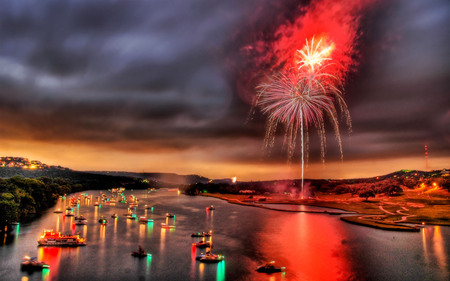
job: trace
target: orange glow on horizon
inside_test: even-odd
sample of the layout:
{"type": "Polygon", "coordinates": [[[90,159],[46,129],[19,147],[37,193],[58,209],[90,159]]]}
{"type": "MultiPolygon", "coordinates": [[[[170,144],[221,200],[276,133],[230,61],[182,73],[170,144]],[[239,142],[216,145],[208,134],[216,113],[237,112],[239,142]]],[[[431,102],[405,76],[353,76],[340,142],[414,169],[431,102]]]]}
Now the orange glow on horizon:
{"type": "MultiPolygon", "coordinates": [[[[246,162],[232,161],[211,157],[212,150],[200,148],[178,152],[168,153],[149,152],[145,153],[136,153],[92,146],[67,144],[55,144],[39,142],[28,142],[0,140],[0,145],[5,155],[11,155],[39,160],[48,165],[60,166],[80,171],[122,171],[126,169],[131,172],[148,172],[175,173],[182,175],[197,174],[211,179],[224,178],[229,178],[231,173],[242,181],[276,180],[281,179],[299,179],[299,169],[298,159],[294,159],[292,164],[288,164],[284,161],[277,163],[270,163],[266,161],[246,162]]],[[[388,174],[402,169],[415,170],[423,170],[423,156],[419,155],[418,157],[411,157],[388,159],[374,159],[334,161],[327,160],[325,166],[321,163],[310,163],[305,172],[305,179],[342,179],[372,177],[388,174]]],[[[434,170],[448,168],[450,157],[435,157],[430,168],[434,170]]],[[[218,151],[228,151],[231,147],[226,146],[218,148],[218,151]]],[[[243,144],[249,147],[254,144],[243,144]]]]}

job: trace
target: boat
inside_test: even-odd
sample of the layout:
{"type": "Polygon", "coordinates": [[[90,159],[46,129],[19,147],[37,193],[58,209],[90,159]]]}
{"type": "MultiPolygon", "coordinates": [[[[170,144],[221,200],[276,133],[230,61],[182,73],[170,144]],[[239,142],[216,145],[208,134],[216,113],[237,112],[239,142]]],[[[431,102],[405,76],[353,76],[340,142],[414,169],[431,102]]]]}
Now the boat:
{"type": "Polygon", "coordinates": [[[140,217],[139,220],[140,223],[144,223],[153,222],[153,220],[152,219],[148,219],[145,217],[140,217]]]}
{"type": "Polygon", "coordinates": [[[213,254],[210,252],[205,253],[207,254],[203,254],[196,257],[196,260],[199,260],[200,262],[209,263],[217,263],[223,261],[225,257],[222,255],[213,254]]]}
{"type": "Polygon", "coordinates": [[[132,256],[141,258],[144,257],[152,256],[151,254],[147,252],[146,252],[140,245],[138,251],[134,251],[132,252],[131,253],[132,256]]]}
{"type": "Polygon", "coordinates": [[[275,267],[274,265],[274,261],[267,263],[263,265],[258,266],[256,269],[256,271],[263,273],[270,273],[281,272],[285,270],[285,267],[275,267]]]}
{"type": "Polygon", "coordinates": [[[58,208],[58,209],[55,210],[54,213],[63,213],[63,211],[62,210],[58,208]]]}
{"type": "Polygon", "coordinates": [[[97,201],[96,203],[95,201],[94,206],[99,206],[100,205],[97,201]]]}
{"type": "Polygon", "coordinates": [[[68,211],[65,215],[66,216],[74,216],[74,213],[72,211],[68,211]]]}
{"type": "Polygon", "coordinates": [[[212,235],[212,231],[208,231],[210,232],[201,232],[193,233],[192,232],[191,237],[208,237],[212,235]]]}
{"type": "Polygon", "coordinates": [[[115,214],[111,215],[111,218],[118,218],[118,216],[115,212],[115,214]]]}
{"type": "Polygon", "coordinates": [[[75,225],[86,225],[87,224],[87,220],[76,220],[75,225]]]}
{"type": "Polygon", "coordinates": [[[23,261],[21,263],[21,270],[29,270],[27,271],[34,270],[42,270],[50,267],[49,265],[42,261],[37,260],[37,257],[33,257],[25,256],[23,261]]]}
{"type": "Polygon", "coordinates": [[[136,220],[137,218],[135,214],[128,214],[130,215],[126,215],[127,219],[129,219],[136,220]]]}
{"type": "Polygon", "coordinates": [[[147,209],[152,209],[153,207],[149,205],[145,205],[144,208],[147,209]]]}
{"type": "Polygon", "coordinates": [[[215,209],[214,205],[209,205],[211,206],[205,208],[208,210],[215,210],[215,209]]]}
{"type": "Polygon", "coordinates": [[[175,225],[170,225],[163,223],[161,223],[161,227],[166,229],[170,229],[175,228],[175,225]]]}
{"type": "Polygon", "coordinates": [[[37,242],[38,242],[39,246],[70,246],[74,247],[79,246],[84,246],[86,245],[85,240],[84,238],[80,238],[79,235],[63,235],[62,236],[60,232],[55,232],[52,230],[44,230],[43,234],[40,237],[37,242]]]}
{"type": "Polygon", "coordinates": [[[99,223],[106,224],[108,223],[108,221],[103,215],[98,221],[99,223]]]}
{"type": "Polygon", "coordinates": [[[69,206],[69,207],[66,208],[67,211],[73,211],[73,208],[69,206]]]}
{"type": "Polygon", "coordinates": [[[170,218],[175,217],[175,215],[171,213],[166,213],[166,217],[170,218]]]}
{"type": "Polygon", "coordinates": [[[82,215],[78,216],[75,216],[75,220],[88,220],[82,215]]]}
{"type": "Polygon", "coordinates": [[[197,243],[194,243],[192,244],[199,248],[211,247],[212,243],[211,245],[211,242],[208,241],[204,242],[206,241],[201,241],[197,243]]]}

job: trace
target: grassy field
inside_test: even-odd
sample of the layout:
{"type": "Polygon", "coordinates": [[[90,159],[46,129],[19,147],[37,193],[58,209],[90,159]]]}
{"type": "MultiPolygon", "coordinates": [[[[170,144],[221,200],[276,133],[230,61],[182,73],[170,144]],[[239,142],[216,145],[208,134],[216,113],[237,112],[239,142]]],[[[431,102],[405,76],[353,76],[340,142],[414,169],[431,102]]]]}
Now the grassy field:
{"type": "Polygon", "coordinates": [[[227,200],[231,203],[256,206],[257,208],[259,203],[270,204],[298,204],[334,208],[358,213],[358,216],[346,217],[342,220],[352,223],[389,230],[411,230],[412,227],[404,224],[429,224],[450,226],[450,193],[444,190],[439,190],[427,193],[410,189],[404,189],[403,194],[398,196],[378,196],[367,201],[363,198],[356,197],[349,194],[322,194],[318,193],[314,198],[304,199],[293,196],[282,194],[267,194],[263,196],[254,196],[249,199],[249,195],[231,194],[205,193],[201,195],[210,196],[227,200]]]}

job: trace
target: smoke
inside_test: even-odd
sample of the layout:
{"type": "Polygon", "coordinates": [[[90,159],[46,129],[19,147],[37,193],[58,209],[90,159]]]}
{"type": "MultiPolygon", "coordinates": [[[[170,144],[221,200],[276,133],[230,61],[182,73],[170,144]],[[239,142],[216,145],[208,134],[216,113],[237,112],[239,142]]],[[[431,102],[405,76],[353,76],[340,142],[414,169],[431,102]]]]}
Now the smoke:
{"type": "Polygon", "coordinates": [[[331,56],[334,66],[332,70],[340,77],[344,77],[349,72],[355,70],[358,63],[359,54],[358,49],[358,41],[363,33],[360,28],[360,23],[365,11],[379,0],[344,0],[340,1],[328,0],[314,0],[305,6],[301,4],[297,7],[296,18],[288,18],[275,29],[264,30],[259,38],[241,48],[241,55],[252,62],[252,66],[245,73],[252,73],[240,77],[237,82],[239,89],[248,92],[242,98],[248,102],[252,98],[247,96],[249,91],[254,94],[254,87],[264,75],[282,68],[289,68],[296,65],[296,51],[304,46],[306,41],[314,37],[321,38],[325,44],[333,43],[335,47],[331,56]],[[242,89],[243,84],[248,85],[247,89],[242,89]],[[273,33],[269,37],[266,33],[273,33]]]}
{"type": "Polygon", "coordinates": [[[303,8],[304,14],[296,19],[292,24],[287,24],[280,26],[276,32],[276,36],[277,40],[273,42],[272,55],[276,58],[274,67],[284,66],[285,67],[292,67],[295,62],[295,56],[296,50],[302,48],[306,40],[314,37],[318,38],[320,37],[327,41],[335,43],[335,49],[332,54],[333,61],[342,68],[341,71],[347,71],[357,64],[356,58],[358,54],[356,47],[358,39],[363,34],[359,29],[359,23],[364,10],[371,6],[375,1],[373,0],[362,0],[358,1],[352,0],[337,1],[329,0],[318,1],[313,1],[310,5],[303,8]]]}

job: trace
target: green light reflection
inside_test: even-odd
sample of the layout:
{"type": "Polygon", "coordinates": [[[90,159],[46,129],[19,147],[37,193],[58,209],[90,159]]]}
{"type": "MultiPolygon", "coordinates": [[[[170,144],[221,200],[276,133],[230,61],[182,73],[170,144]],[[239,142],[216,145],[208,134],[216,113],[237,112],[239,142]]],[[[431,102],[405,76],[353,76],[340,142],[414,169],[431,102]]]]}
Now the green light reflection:
{"type": "Polygon", "coordinates": [[[46,268],[45,267],[42,271],[42,280],[45,281],[49,280],[49,277],[50,269],[46,268]]]}
{"type": "Polygon", "coordinates": [[[217,264],[217,266],[216,281],[224,281],[225,279],[225,260],[222,261],[217,264]]]}
{"type": "Polygon", "coordinates": [[[146,262],[146,275],[148,276],[150,275],[150,271],[152,259],[152,255],[150,254],[148,254],[146,262]]]}

